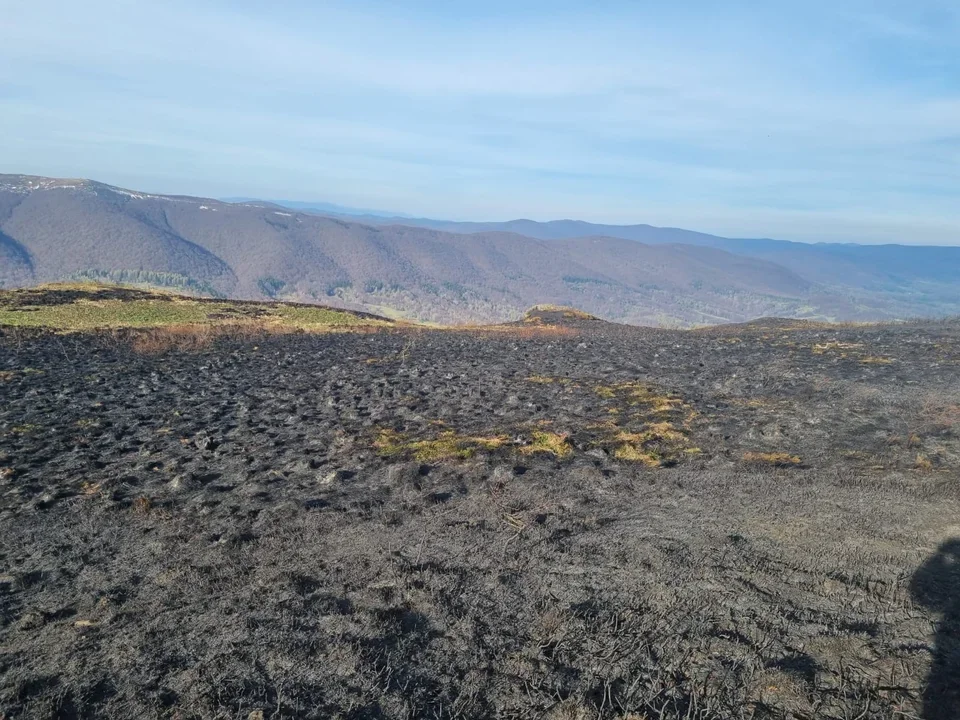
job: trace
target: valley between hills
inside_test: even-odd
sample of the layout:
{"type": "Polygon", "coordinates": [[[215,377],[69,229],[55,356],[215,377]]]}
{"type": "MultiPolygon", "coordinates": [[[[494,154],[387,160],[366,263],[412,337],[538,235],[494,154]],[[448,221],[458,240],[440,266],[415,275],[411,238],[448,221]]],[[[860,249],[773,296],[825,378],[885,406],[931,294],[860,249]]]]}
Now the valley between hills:
{"type": "Polygon", "coordinates": [[[413,321],[446,324],[516,321],[537,302],[573,306],[608,320],[630,324],[669,327],[706,326],[772,316],[831,321],[867,321],[960,315],[960,247],[829,244],[730,239],[668,227],[593,225],[576,221],[484,223],[456,223],[417,219],[322,215],[257,201],[230,203],[211,199],[137,192],[97,182],[0,174],[0,286],[8,289],[58,281],[102,281],[156,286],[200,296],[325,304],[413,321]]]}

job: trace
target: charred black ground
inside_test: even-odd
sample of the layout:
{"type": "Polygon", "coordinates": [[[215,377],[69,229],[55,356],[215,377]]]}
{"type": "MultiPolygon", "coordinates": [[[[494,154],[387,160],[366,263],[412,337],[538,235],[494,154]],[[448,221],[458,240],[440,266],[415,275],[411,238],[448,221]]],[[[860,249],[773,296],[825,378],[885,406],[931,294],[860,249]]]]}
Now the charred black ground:
{"type": "Polygon", "coordinates": [[[0,344],[0,706],[3,717],[326,718],[943,718],[959,716],[956,686],[960,584],[956,536],[960,535],[960,323],[948,322],[841,327],[772,320],[698,331],[668,331],[607,324],[571,310],[544,308],[515,325],[468,330],[379,327],[339,334],[252,334],[219,337],[196,349],[135,352],[128,335],[5,329],[0,344]]]}

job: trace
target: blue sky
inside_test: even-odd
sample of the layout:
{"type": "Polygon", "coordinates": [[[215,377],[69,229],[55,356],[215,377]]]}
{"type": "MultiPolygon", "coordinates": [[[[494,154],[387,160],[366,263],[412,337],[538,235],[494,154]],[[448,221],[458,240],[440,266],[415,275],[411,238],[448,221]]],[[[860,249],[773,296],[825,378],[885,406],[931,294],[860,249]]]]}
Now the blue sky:
{"type": "Polygon", "coordinates": [[[0,171],[91,178],[154,192],[317,200],[452,219],[575,218],[601,222],[671,225],[741,237],[769,236],[797,240],[960,244],[960,4],[953,0],[822,0],[747,2],[467,2],[429,0],[324,2],[65,0],[0,0],[0,171]]]}

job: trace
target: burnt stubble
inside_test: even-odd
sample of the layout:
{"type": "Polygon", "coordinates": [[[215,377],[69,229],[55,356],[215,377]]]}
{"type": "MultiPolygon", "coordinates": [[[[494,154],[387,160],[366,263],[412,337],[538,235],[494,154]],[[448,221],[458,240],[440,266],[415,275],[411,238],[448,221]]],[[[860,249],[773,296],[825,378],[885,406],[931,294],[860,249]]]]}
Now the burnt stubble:
{"type": "Polygon", "coordinates": [[[323,718],[956,718],[957,540],[960,530],[960,324],[951,321],[839,327],[774,320],[695,331],[632,328],[558,311],[540,312],[513,326],[467,330],[380,329],[372,332],[217,337],[206,347],[138,352],[125,334],[3,330],[0,357],[0,708],[4,717],[323,718]]]}

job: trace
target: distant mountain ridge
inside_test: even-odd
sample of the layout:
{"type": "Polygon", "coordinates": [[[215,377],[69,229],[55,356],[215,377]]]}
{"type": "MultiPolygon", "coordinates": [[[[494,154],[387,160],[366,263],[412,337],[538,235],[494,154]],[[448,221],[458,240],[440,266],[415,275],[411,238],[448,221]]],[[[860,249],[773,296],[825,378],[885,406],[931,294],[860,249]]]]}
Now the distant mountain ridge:
{"type": "Polygon", "coordinates": [[[685,244],[714,248],[784,264],[812,280],[830,285],[844,285],[855,278],[850,287],[859,287],[859,282],[869,282],[876,290],[926,280],[951,283],[960,281],[960,249],[948,246],[927,246],[894,244],[864,245],[849,243],[806,243],[769,239],[734,239],[678,228],[653,226],[645,224],[621,225],[599,224],[567,219],[541,222],[527,219],[519,219],[502,222],[467,222],[408,217],[350,213],[350,219],[376,225],[402,224],[460,234],[491,232],[510,232],[544,240],[555,240],[588,237],[613,237],[649,244],[685,244]]]}
{"type": "Polygon", "coordinates": [[[259,201],[235,203],[186,196],[143,193],[89,181],[0,174],[0,283],[8,287],[72,278],[135,279],[239,298],[275,298],[319,302],[439,322],[480,322],[517,318],[534,303],[573,305],[606,319],[643,324],[692,325],[746,320],[769,315],[822,319],[859,320],[960,313],[960,249],[895,246],[808,246],[795,243],[731,240],[685,230],[642,226],[596,226],[575,221],[466,224],[307,213],[259,201]]]}
{"type": "Polygon", "coordinates": [[[470,234],[484,232],[510,232],[545,240],[571,239],[581,237],[613,237],[652,244],[674,243],[712,246],[712,243],[726,239],[704,233],[677,228],[652,226],[644,224],[626,225],[608,225],[576,220],[556,220],[543,222],[526,219],[519,219],[502,222],[469,222],[438,220],[423,218],[386,217],[378,215],[361,215],[354,219],[377,224],[407,224],[460,234],[470,234]]]}
{"type": "Polygon", "coordinates": [[[678,228],[653,226],[644,224],[626,225],[597,224],[574,220],[561,220],[542,222],[524,219],[502,222],[461,222],[414,218],[386,218],[367,215],[356,219],[375,224],[404,224],[463,234],[500,231],[513,232],[538,239],[551,240],[598,236],[621,238],[649,244],[676,243],[715,248],[785,264],[812,280],[829,284],[842,284],[852,276],[864,276],[865,266],[868,273],[887,277],[889,281],[926,279],[951,283],[960,281],[960,248],[948,246],[926,246],[893,244],[865,245],[850,243],[806,243],[769,239],[733,239],[678,228]]]}
{"type": "Polygon", "coordinates": [[[354,217],[362,217],[404,219],[412,216],[387,211],[383,211],[364,208],[355,208],[327,202],[315,202],[280,200],[265,200],[249,197],[229,197],[220,199],[224,202],[234,204],[261,204],[311,213],[329,215],[342,215],[354,217]]]}

